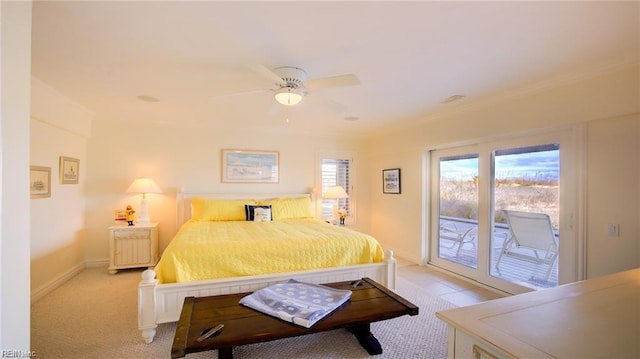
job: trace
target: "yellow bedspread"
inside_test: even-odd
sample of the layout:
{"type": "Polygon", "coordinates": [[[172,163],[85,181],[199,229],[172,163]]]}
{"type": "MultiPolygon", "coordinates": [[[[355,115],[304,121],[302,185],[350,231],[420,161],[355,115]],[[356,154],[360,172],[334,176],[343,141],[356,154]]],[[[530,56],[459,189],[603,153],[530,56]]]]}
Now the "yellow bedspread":
{"type": "Polygon", "coordinates": [[[185,282],[200,280],[295,271],[380,262],[384,259],[382,247],[373,237],[344,227],[331,225],[316,219],[286,219],[269,222],[235,221],[190,221],[184,224],[165,250],[155,270],[160,283],[185,282]]]}

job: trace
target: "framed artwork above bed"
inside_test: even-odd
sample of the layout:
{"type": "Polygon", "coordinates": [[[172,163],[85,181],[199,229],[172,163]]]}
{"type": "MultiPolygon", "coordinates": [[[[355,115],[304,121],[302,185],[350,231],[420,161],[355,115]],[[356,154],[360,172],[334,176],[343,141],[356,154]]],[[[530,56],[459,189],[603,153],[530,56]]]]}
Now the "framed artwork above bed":
{"type": "Polygon", "coordinates": [[[222,149],[222,182],[231,183],[279,183],[279,152],[275,151],[267,151],[228,149],[222,149]]]}

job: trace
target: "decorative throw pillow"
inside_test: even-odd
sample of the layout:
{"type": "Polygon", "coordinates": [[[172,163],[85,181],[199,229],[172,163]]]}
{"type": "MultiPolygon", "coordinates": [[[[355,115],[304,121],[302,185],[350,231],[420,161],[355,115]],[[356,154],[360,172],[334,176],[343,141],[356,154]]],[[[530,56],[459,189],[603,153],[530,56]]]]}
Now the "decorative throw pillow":
{"type": "Polygon", "coordinates": [[[262,222],[271,221],[271,208],[266,208],[258,207],[254,209],[254,222],[262,222]]]}
{"type": "MultiPolygon", "coordinates": [[[[246,221],[253,221],[255,220],[256,212],[257,209],[263,209],[268,210],[268,221],[272,221],[271,205],[245,205],[245,216],[246,221]]],[[[263,210],[262,213],[266,213],[263,210]]],[[[264,214],[261,215],[264,216],[264,214]]]]}

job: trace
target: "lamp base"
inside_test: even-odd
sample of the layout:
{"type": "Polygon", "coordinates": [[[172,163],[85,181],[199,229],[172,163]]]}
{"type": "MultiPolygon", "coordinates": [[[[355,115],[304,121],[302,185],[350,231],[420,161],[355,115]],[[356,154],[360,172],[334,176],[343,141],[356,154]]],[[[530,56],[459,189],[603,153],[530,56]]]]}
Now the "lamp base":
{"type": "Polygon", "coordinates": [[[148,213],[148,207],[146,198],[143,197],[143,198],[140,203],[140,209],[139,214],[137,218],[136,224],[141,225],[147,225],[151,223],[150,220],[148,213]]]}

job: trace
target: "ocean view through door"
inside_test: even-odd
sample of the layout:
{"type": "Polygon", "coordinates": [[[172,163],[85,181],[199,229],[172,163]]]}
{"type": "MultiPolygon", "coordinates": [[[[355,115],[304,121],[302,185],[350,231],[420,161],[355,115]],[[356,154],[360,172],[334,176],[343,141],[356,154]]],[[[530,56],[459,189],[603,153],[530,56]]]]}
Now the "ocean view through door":
{"type": "Polygon", "coordinates": [[[538,138],[533,138],[526,141],[505,141],[431,151],[429,155],[430,171],[430,224],[429,263],[511,293],[558,286],[559,280],[560,248],[570,248],[566,245],[561,245],[560,221],[561,203],[560,199],[561,143],[538,138]]]}

